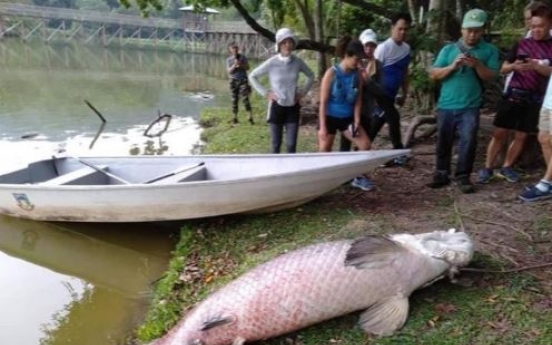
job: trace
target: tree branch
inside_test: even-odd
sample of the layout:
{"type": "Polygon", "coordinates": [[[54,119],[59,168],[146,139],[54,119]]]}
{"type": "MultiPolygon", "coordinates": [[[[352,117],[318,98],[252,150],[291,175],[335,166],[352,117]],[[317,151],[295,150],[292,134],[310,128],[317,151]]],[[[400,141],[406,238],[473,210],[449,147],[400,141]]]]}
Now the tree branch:
{"type": "MultiPolygon", "coordinates": [[[[269,30],[258,23],[255,19],[250,16],[248,11],[242,5],[239,0],[229,0],[250,27],[259,34],[273,42],[275,42],[275,33],[269,30]]],[[[333,46],[329,45],[319,42],[308,39],[304,40],[299,40],[296,49],[302,49],[311,50],[323,52],[333,53],[335,49],[333,46]]]]}
{"type": "Polygon", "coordinates": [[[340,0],[344,3],[346,3],[359,8],[367,10],[375,14],[382,16],[386,18],[390,18],[393,15],[394,11],[393,11],[388,8],[382,7],[378,5],[362,0],[340,0]]]}

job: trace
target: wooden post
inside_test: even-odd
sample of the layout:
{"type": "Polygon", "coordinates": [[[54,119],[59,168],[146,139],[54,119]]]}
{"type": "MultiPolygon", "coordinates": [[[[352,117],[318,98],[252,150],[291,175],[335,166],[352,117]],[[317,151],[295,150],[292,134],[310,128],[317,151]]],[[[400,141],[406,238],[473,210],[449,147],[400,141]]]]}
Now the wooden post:
{"type": "Polygon", "coordinates": [[[101,41],[103,46],[106,46],[107,44],[106,29],[104,24],[102,24],[101,31],[101,41]]]}
{"type": "Polygon", "coordinates": [[[2,39],[4,35],[5,25],[5,24],[4,20],[2,16],[0,16],[0,39],[2,39]]]}

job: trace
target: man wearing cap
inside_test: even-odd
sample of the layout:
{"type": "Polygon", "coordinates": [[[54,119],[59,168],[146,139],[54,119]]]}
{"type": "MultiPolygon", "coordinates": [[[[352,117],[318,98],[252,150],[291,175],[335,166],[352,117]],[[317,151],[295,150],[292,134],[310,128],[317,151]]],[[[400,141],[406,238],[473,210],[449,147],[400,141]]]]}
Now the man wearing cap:
{"type": "Polygon", "coordinates": [[[475,157],[480,114],[483,92],[482,81],[490,81],[497,77],[499,66],[499,52],[495,46],[482,40],[483,33],[487,15],[483,10],[473,9],[465,13],[462,24],[462,36],[459,41],[444,46],[439,53],[429,73],[430,78],[441,83],[441,90],[437,105],[437,121],[438,137],[436,151],[436,169],[432,182],[427,185],[431,188],[440,188],[450,184],[452,150],[456,134],[459,134],[458,151],[458,157],[454,174],[454,178],[458,186],[463,193],[473,193],[475,190],[470,178],[475,157]]]}
{"type": "Polygon", "coordinates": [[[299,100],[305,96],[314,82],[314,74],[302,59],[292,54],[292,52],[296,45],[296,39],[294,34],[289,28],[280,28],[275,35],[277,54],[267,60],[252,71],[249,76],[249,81],[257,92],[268,99],[269,105],[267,119],[270,129],[272,153],[280,153],[284,128],[286,133],[286,153],[295,153],[296,149],[299,124],[300,107],[299,100]],[[264,74],[268,75],[270,88],[264,87],[258,78],[264,74]],[[303,88],[299,88],[298,81],[300,73],[306,74],[307,79],[303,88]]]}
{"type": "Polygon", "coordinates": [[[518,182],[520,178],[516,171],[512,167],[521,153],[526,139],[530,133],[538,132],[539,115],[550,75],[552,71],[552,39],[549,32],[552,27],[552,9],[548,6],[543,4],[531,10],[531,33],[530,37],[522,39],[516,43],[507,56],[501,68],[501,73],[507,74],[513,72],[511,79],[507,86],[502,99],[499,103],[497,113],[493,123],[495,127],[492,138],[488,146],[485,167],[479,171],[479,183],[489,183],[494,175],[494,165],[497,157],[507,139],[509,132],[514,130],[514,138],[508,149],[503,163],[496,175],[503,178],[512,183],[518,182]]]}

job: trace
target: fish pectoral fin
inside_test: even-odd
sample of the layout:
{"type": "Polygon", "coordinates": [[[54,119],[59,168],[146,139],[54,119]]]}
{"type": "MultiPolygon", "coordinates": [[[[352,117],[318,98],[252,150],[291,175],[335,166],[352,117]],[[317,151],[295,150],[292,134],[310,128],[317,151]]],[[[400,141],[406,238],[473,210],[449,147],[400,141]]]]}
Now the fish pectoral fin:
{"type": "Polygon", "coordinates": [[[353,242],[346,255],[345,262],[345,266],[353,266],[360,269],[372,269],[385,267],[393,262],[397,258],[397,254],[405,251],[404,247],[396,242],[385,237],[377,236],[366,236],[353,242]]]}
{"type": "Polygon", "coordinates": [[[234,317],[230,315],[222,316],[223,315],[219,315],[214,317],[213,317],[205,321],[200,329],[202,331],[206,331],[213,328],[231,323],[235,321],[234,317]]]}
{"type": "Polygon", "coordinates": [[[377,303],[361,314],[359,322],[360,326],[365,332],[383,336],[391,335],[392,334],[403,326],[407,319],[409,307],[408,297],[395,297],[377,303]]]}
{"type": "Polygon", "coordinates": [[[243,345],[245,343],[246,339],[242,337],[238,337],[233,340],[232,345],[243,345]]]}

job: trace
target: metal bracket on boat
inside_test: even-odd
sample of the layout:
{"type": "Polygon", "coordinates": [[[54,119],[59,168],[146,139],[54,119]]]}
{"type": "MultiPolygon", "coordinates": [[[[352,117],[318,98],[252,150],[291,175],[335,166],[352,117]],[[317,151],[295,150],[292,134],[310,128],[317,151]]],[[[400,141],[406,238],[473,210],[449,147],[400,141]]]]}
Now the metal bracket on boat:
{"type": "Polygon", "coordinates": [[[153,121],[145,130],[143,135],[150,138],[158,137],[160,136],[168,130],[172,116],[171,114],[166,114],[168,113],[161,114],[159,110],[158,111],[158,118],[153,121]],[[164,127],[159,131],[154,133],[150,133],[150,132],[154,126],[162,122],[163,121],[165,121],[164,127]]]}

